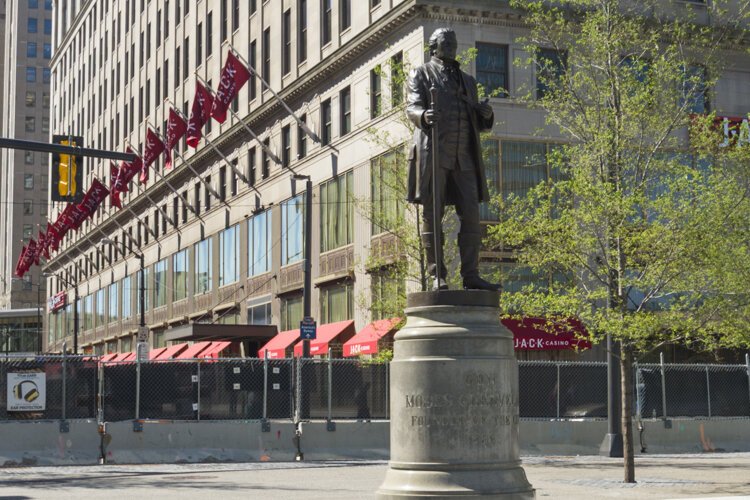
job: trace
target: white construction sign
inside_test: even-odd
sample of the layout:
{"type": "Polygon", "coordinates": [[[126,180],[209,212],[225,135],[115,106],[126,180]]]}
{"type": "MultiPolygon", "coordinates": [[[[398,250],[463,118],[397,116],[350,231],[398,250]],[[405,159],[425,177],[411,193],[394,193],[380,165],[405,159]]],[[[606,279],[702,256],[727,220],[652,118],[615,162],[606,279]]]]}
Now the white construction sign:
{"type": "Polygon", "coordinates": [[[42,372],[26,372],[24,373],[7,373],[7,411],[17,411],[21,412],[42,411],[46,409],[46,374],[42,372]]]}

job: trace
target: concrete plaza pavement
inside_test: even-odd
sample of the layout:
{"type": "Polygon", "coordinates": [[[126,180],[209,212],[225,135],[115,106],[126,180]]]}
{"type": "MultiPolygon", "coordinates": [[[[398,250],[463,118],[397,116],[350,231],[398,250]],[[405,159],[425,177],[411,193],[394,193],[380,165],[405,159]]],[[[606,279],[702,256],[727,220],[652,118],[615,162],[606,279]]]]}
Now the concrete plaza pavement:
{"type": "MultiPolygon", "coordinates": [[[[381,461],[358,462],[357,461],[288,463],[276,462],[238,464],[234,463],[216,463],[157,465],[130,465],[35,467],[0,468],[0,499],[112,499],[143,500],[152,498],[190,500],[249,498],[272,499],[372,499],[383,478],[387,464],[381,461]]],[[[713,454],[659,455],[641,455],[636,458],[636,485],[622,484],[622,460],[592,456],[523,456],[524,468],[537,493],[537,498],[589,500],[615,498],[638,499],[725,498],[750,498],[750,453],[717,453],[713,454]]]]}

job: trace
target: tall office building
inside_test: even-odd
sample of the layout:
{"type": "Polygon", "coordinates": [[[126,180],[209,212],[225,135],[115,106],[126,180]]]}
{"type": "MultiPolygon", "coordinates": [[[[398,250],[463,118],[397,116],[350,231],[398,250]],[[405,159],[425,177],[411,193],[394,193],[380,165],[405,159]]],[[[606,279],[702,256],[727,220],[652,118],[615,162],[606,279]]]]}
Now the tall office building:
{"type": "MultiPolygon", "coordinates": [[[[52,19],[52,0],[2,0],[0,4],[0,63],[2,79],[0,86],[0,136],[48,142],[50,134],[50,74],[52,19]]],[[[14,269],[24,244],[38,235],[40,225],[47,221],[47,175],[49,155],[17,150],[0,150],[0,233],[4,238],[4,243],[0,249],[0,309],[27,309],[20,316],[16,328],[29,329],[29,339],[18,337],[14,349],[35,350],[37,336],[30,334],[37,329],[37,308],[46,298],[45,283],[39,267],[35,267],[20,280],[14,278],[14,269]]]]}
{"type": "MultiPolygon", "coordinates": [[[[459,51],[476,49],[478,56],[464,67],[489,91],[501,86],[509,91],[492,98],[496,124],[486,142],[488,177],[499,191],[521,190],[550,175],[544,162],[530,162],[561,137],[538,138],[534,132],[544,123],[542,112],[525,108],[512,98],[522,88],[537,85],[533,69],[513,67],[512,60],[525,55],[517,39],[524,31],[523,20],[502,1],[468,0],[459,8],[455,2],[436,0],[335,0],[100,1],[56,3],[52,69],[53,132],[82,136],[85,145],[121,151],[142,149],[149,127],[163,132],[171,108],[189,115],[199,77],[215,89],[230,46],[262,76],[295,113],[322,139],[315,143],[256,76],[249,78],[231,107],[244,123],[231,113],[224,123],[209,123],[196,150],[180,142],[169,171],[160,157],[145,184],[134,182],[117,210],[108,202],[77,232],[70,232],[49,264],[48,294],[66,293],[68,305],[51,315],[46,339],[50,350],[57,350],[76,333],[82,350],[98,353],[133,350],[138,323],[139,255],[144,255],[146,319],[153,348],[166,345],[172,328],[189,323],[273,323],[281,330],[297,328],[302,317],[304,182],[292,182],[292,174],[309,175],[314,185],[312,237],[313,315],[320,324],[352,318],[359,329],[382,312],[368,306],[394,286],[370,258],[374,248],[382,249],[392,243],[392,236],[363,215],[358,200],[392,211],[403,210],[403,200],[383,195],[383,163],[391,148],[405,145],[411,138],[403,121],[404,87],[394,69],[426,61],[425,44],[435,28],[449,24],[458,33],[459,51]],[[79,293],[80,329],[73,332],[73,285],[79,293]]],[[[710,103],[724,115],[746,114],[740,89],[748,87],[750,75],[740,70],[728,73],[710,103]]],[[[507,267],[508,290],[530,278],[501,255],[483,254],[483,268],[507,267]]],[[[110,162],[85,160],[84,185],[89,186],[95,177],[110,185],[110,162]]],[[[50,215],[53,221],[64,207],[52,203],[50,215]]],[[[495,215],[483,206],[484,223],[491,223],[495,215]]],[[[413,288],[413,282],[395,286],[413,288]]]]}

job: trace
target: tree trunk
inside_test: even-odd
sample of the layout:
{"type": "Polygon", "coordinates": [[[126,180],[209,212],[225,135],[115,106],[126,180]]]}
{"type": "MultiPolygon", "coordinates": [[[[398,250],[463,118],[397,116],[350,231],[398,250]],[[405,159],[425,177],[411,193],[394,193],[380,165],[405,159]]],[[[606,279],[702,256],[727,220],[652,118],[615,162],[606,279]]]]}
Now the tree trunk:
{"type": "Polygon", "coordinates": [[[633,397],[632,364],[633,360],[632,347],[626,345],[622,345],[620,362],[621,372],[621,406],[622,410],[621,414],[623,445],[624,471],[624,482],[629,483],[635,483],[634,447],[633,443],[632,420],[632,403],[633,397]]]}

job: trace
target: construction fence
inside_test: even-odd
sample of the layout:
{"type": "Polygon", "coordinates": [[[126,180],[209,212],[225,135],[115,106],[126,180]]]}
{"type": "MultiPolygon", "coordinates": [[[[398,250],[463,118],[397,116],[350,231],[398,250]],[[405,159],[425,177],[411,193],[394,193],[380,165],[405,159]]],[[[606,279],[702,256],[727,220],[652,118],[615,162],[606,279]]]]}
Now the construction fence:
{"type": "MultiPolygon", "coordinates": [[[[96,419],[101,422],[148,419],[179,420],[361,420],[389,418],[390,364],[344,359],[206,359],[136,362],[99,362],[95,357],[69,356],[14,357],[10,355],[0,359],[0,420],[57,419],[96,419]]],[[[742,365],[636,364],[633,370],[634,394],[633,413],[643,418],[685,418],[750,417],[750,363],[742,365]]],[[[607,417],[607,363],[519,361],[519,410],[522,419],[594,419],[607,417]]]]}

